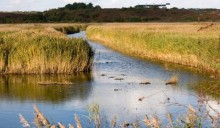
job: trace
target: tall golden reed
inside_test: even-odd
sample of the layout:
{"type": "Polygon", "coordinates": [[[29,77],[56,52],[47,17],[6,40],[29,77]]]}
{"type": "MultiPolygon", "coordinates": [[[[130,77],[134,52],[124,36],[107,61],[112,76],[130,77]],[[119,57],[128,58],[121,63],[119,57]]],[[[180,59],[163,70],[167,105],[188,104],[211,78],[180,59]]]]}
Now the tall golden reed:
{"type": "Polygon", "coordinates": [[[27,28],[20,31],[11,29],[10,31],[0,32],[0,74],[32,74],[55,73],[60,73],[71,74],[75,72],[88,71],[91,69],[92,62],[93,58],[93,51],[89,44],[85,41],[81,39],[68,38],[63,34],[57,31],[51,27],[38,26],[36,27],[25,27],[27,28]]]}
{"type": "Polygon", "coordinates": [[[202,30],[198,32],[198,29],[204,26],[206,26],[211,23],[145,23],[129,24],[131,23],[118,24],[114,24],[91,25],[87,29],[87,35],[90,39],[98,41],[103,44],[114,49],[129,55],[136,56],[142,58],[164,61],[188,66],[193,67],[203,72],[220,73],[220,53],[218,47],[219,38],[220,32],[220,23],[215,23],[210,27],[206,29],[202,30]]]}

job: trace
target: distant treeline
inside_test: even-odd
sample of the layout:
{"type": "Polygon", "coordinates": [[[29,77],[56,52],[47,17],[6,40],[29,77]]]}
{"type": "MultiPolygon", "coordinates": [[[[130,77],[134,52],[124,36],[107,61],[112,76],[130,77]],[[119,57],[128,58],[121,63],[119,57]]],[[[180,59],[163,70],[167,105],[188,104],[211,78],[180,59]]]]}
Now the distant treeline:
{"type": "Polygon", "coordinates": [[[95,6],[91,3],[87,4],[83,3],[72,3],[74,4],[69,4],[61,8],[48,10],[43,12],[0,12],[0,23],[49,23],[54,22],[52,23],[59,22],[180,22],[203,21],[220,21],[220,10],[216,9],[183,9],[173,8],[169,9],[163,8],[141,8],[138,6],[126,8],[114,9],[116,8],[108,9],[103,9],[99,6],[95,6]]]}

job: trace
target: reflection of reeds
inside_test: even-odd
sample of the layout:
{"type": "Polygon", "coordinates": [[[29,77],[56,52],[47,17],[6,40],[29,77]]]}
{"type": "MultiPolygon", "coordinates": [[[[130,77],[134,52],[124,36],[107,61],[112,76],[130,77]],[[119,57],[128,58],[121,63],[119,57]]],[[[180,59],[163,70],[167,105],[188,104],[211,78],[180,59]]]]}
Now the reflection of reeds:
{"type": "Polygon", "coordinates": [[[43,85],[72,85],[74,83],[66,81],[62,82],[57,82],[49,81],[45,81],[43,82],[38,82],[38,84],[43,85]]]}
{"type": "Polygon", "coordinates": [[[189,85],[190,89],[191,88],[200,94],[206,94],[216,99],[220,99],[220,80],[219,82],[217,81],[204,81],[199,83],[195,84],[197,85],[192,84],[194,85],[189,85]]]}
{"type": "Polygon", "coordinates": [[[174,74],[176,75],[174,75],[165,83],[168,84],[177,84],[178,82],[178,75],[174,74]]]}

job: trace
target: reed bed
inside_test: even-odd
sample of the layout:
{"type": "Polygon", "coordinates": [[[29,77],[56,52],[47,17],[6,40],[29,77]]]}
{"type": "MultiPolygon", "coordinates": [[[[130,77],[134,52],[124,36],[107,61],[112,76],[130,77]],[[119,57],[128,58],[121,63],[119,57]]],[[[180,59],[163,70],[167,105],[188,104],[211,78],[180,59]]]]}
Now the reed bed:
{"type": "MultiPolygon", "coordinates": [[[[95,105],[90,106],[92,107],[90,111],[92,115],[91,119],[92,120],[88,119],[91,128],[92,127],[98,128],[105,127],[109,127],[114,128],[121,127],[126,128],[130,127],[137,128],[141,127],[156,128],[164,128],[162,127],[171,128],[193,128],[197,127],[201,128],[205,127],[218,128],[220,125],[220,119],[218,115],[220,113],[217,110],[216,113],[217,115],[214,115],[210,114],[209,110],[205,109],[203,109],[204,106],[200,104],[196,110],[193,106],[189,105],[188,108],[186,105],[186,109],[185,113],[180,116],[176,118],[174,118],[172,114],[168,112],[166,116],[168,122],[164,124],[162,124],[160,118],[155,115],[146,115],[142,121],[144,125],[140,125],[138,120],[137,122],[131,123],[116,124],[117,121],[115,117],[112,120],[111,126],[107,125],[105,125],[101,126],[101,123],[105,123],[101,118],[99,107],[95,105]],[[210,121],[209,124],[208,123],[207,125],[208,121],[210,121]]],[[[34,108],[35,114],[34,125],[37,127],[58,128],[66,128],[65,124],[63,124],[59,122],[56,123],[58,124],[50,123],[50,122],[39,109],[35,104],[33,107],[34,108]]],[[[23,115],[19,114],[20,120],[21,123],[23,127],[28,127],[28,128],[32,127],[33,124],[29,123],[25,118],[23,115]]],[[[76,128],[82,128],[84,127],[80,120],[80,118],[75,114],[74,116],[76,128]]],[[[73,128],[75,124],[68,124],[67,128],[73,128]]],[[[210,107],[207,102],[207,108],[210,107]]]]}
{"type": "Polygon", "coordinates": [[[52,28],[59,28],[63,29],[63,28],[67,29],[72,28],[78,29],[82,31],[82,30],[86,30],[86,29],[89,24],[85,24],[69,23],[30,23],[28,24],[0,24],[0,32],[16,31],[20,31],[26,29],[40,29],[49,28],[47,27],[52,28]]]}
{"type": "Polygon", "coordinates": [[[220,74],[220,37],[219,39],[220,31],[220,24],[216,23],[209,25],[212,23],[160,23],[128,24],[114,24],[110,24],[92,25],[87,28],[87,35],[89,39],[97,41],[111,48],[126,54],[142,58],[150,59],[169,62],[188,66],[199,70],[203,72],[209,72],[215,74],[220,74]]]}
{"type": "Polygon", "coordinates": [[[91,68],[93,57],[93,51],[89,44],[85,41],[81,39],[71,39],[67,37],[63,34],[55,30],[51,24],[51,27],[47,27],[44,25],[29,25],[19,27],[15,25],[15,29],[11,29],[14,28],[10,26],[8,30],[4,31],[0,30],[0,74],[50,74],[59,73],[72,74],[75,72],[89,71],[91,68]]]}

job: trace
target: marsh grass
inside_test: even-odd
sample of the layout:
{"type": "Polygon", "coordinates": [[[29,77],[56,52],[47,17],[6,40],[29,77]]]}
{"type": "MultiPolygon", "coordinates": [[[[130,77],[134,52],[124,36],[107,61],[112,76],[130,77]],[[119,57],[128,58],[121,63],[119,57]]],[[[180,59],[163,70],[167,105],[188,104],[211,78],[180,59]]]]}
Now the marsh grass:
{"type": "MultiPolygon", "coordinates": [[[[209,114],[209,110],[205,109],[202,109],[202,105],[198,106],[198,108],[196,109],[190,105],[189,105],[185,114],[183,114],[178,117],[174,119],[171,113],[167,113],[167,115],[166,115],[168,123],[166,124],[161,124],[161,122],[159,118],[155,115],[154,115],[150,117],[146,116],[143,121],[146,126],[150,128],[160,128],[164,127],[169,128],[193,128],[197,127],[199,128],[208,127],[215,128],[219,127],[219,123],[220,119],[219,117],[215,116],[209,114]],[[211,119],[210,125],[207,125],[208,120],[210,121],[211,119]]],[[[219,112],[215,113],[218,114],[219,112]]]]}
{"type": "MultiPolygon", "coordinates": [[[[164,127],[169,128],[193,128],[197,127],[201,128],[206,127],[218,128],[220,125],[220,121],[219,112],[215,111],[217,115],[218,116],[211,115],[207,109],[208,105],[208,101],[206,105],[205,103],[206,108],[204,109],[202,104],[199,104],[196,109],[192,106],[190,104],[187,108],[186,106],[187,111],[181,115],[176,117],[175,120],[171,113],[167,113],[167,118],[168,122],[166,124],[162,124],[161,120],[155,115],[152,116],[146,115],[143,120],[144,125],[139,126],[139,122],[138,120],[133,123],[125,123],[116,125],[116,118],[114,117],[113,119],[110,127],[114,128],[115,127],[131,127],[136,128],[145,126],[149,128],[160,128],[164,127]],[[206,124],[208,119],[209,120],[210,120],[209,124],[206,124]]],[[[34,121],[34,125],[37,127],[58,128],[65,128],[66,126],[63,124],[59,122],[57,124],[53,124],[48,121],[48,120],[44,115],[38,108],[38,107],[34,105],[35,117],[34,121]]],[[[93,116],[91,121],[93,121],[93,124],[90,122],[91,127],[101,128],[102,127],[106,127],[105,125],[101,126],[101,123],[105,123],[101,119],[100,111],[98,105],[94,104],[96,105],[91,105],[89,109],[90,109],[89,112],[91,112],[93,116]],[[97,120],[98,118],[98,122],[97,124],[97,120]],[[95,126],[92,125],[94,124],[95,126]]],[[[23,127],[31,127],[30,123],[22,116],[24,115],[19,114],[20,120],[21,123],[23,127]]],[[[83,124],[81,122],[79,117],[75,114],[74,116],[76,128],[83,128],[83,124]]],[[[75,125],[69,123],[68,126],[69,128],[73,128],[74,126],[75,125]]]]}
{"type": "Polygon", "coordinates": [[[44,126],[49,127],[52,125],[50,123],[44,115],[38,108],[35,104],[33,107],[35,112],[35,117],[34,122],[37,127],[41,127],[44,126]]]}
{"type": "Polygon", "coordinates": [[[90,114],[90,120],[91,118],[94,122],[95,126],[95,128],[101,128],[101,118],[99,105],[95,104],[90,105],[88,106],[88,110],[90,114]]]}
{"type": "Polygon", "coordinates": [[[17,28],[13,30],[12,28],[5,32],[0,32],[0,74],[46,74],[44,73],[52,74],[56,73],[56,74],[60,73],[71,74],[75,72],[88,71],[91,69],[93,57],[93,51],[89,44],[85,41],[81,39],[68,38],[63,34],[56,31],[53,27],[37,26],[26,26],[24,30],[17,31],[17,28]]]}
{"type": "MultiPolygon", "coordinates": [[[[44,115],[39,109],[36,105],[33,105],[34,112],[35,114],[34,125],[39,128],[65,128],[67,127],[60,122],[57,122],[57,124],[53,124],[48,121],[48,120],[44,115]]],[[[98,105],[92,105],[88,107],[92,110],[89,112],[92,112],[95,126],[97,128],[101,128],[101,124],[97,124],[97,122],[101,122],[100,119],[101,119],[100,116],[99,109],[98,105]]],[[[29,123],[22,114],[19,114],[20,121],[23,127],[29,128],[32,126],[29,123]]],[[[76,128],[83,128],[82,124],[81,123],[80,119],[75,113],[74,117],[76,125],[76,128]]],[[[70,128],[74,128],[74,125],[69,123],[68,126],[70,128]]]]}
{"type": "Polygon", "coordinates": [[[179,80],[179,78],[177,74],[174,74],[173,77],[172,75],[170,79],[166,81],[166,84],[177,84],[179,80]]]}
{"type": "Polygon", "coordinates": [[[20,122],[21,122],[23,127],[30,127],[30,125],[26,119],[20,114],[19,113],[20,122]]]}
{"type": "Polygon", "coordinates": [[[147,126],[151,128],[151,127],[156,128],[160,128],[161,126],[159,119],[158,120],[157,116],[152,116],[150,119],[147,115],[143,121],[145,124],[147,126]]]}
{"type": "Polygon", "coordinates": [[[126,23],[128,24],[112,24],[92,25],[87,28],[87,35],[89,39],[97,41],[109,47],[126,54],[142,58],[169,62],[188,66],[196,69],[202,72],[207,72],[215,74],[219,74],[220,70],[220,53],[218,47],[219,43],[220,27],[220,23],[214,23],[212,26],[198,32],[197,30],[202,27],[208,26],[211,23],[162,23],[132,24],[126,23]]]}

